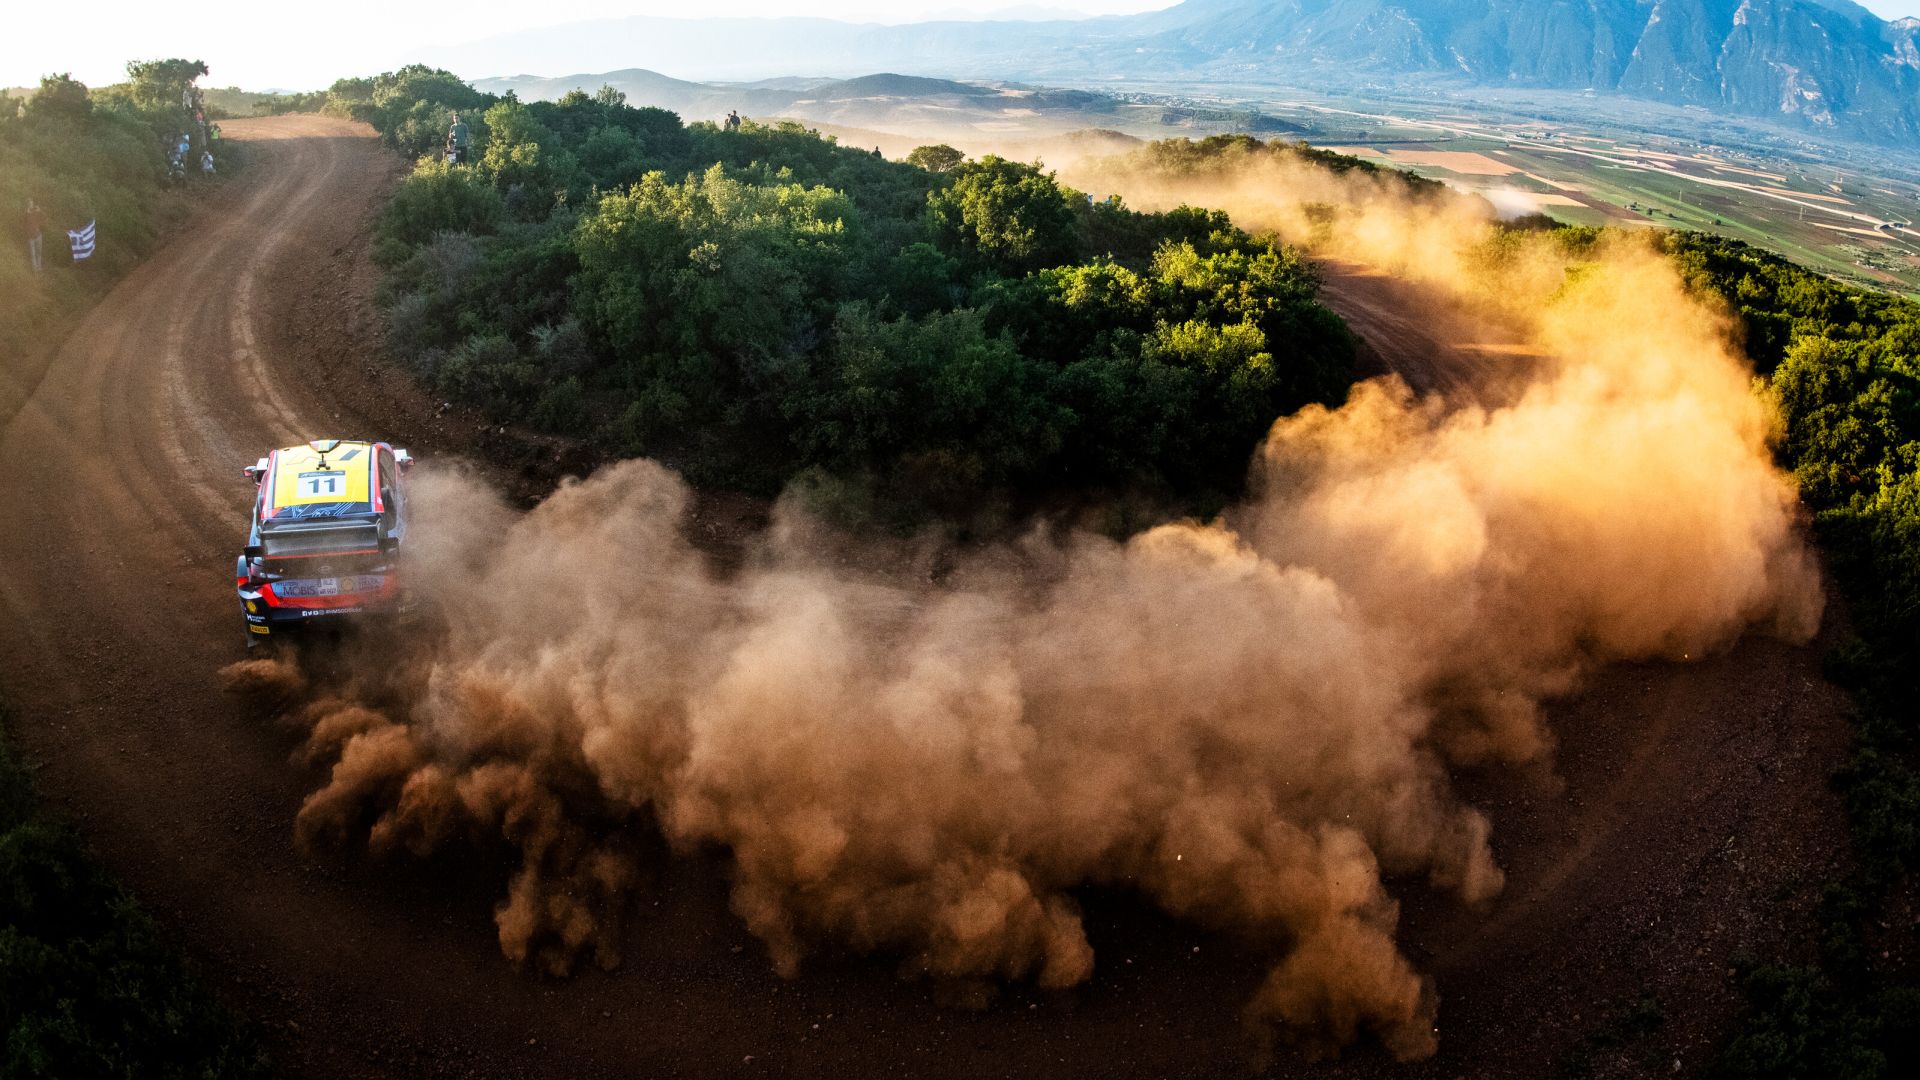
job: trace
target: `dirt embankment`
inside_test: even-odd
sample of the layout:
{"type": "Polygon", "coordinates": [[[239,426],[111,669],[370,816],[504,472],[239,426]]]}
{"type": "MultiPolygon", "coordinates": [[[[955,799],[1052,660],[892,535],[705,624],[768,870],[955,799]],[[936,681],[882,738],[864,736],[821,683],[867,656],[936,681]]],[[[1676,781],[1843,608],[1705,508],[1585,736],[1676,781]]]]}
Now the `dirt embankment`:
{"type": "MultiPolygon", "coordinates": [[[[934,988],[898,981],[885,959],[827,959],[783,981],[728,908],[725,862],[714,853],[652,860],[618,971],[553,982],[515,972],[498,955],[490,907],[506,871],[492,855],[389,865],[354,856],[315,862],[294,852],[289,829],[302,799],[322,778],[288,759],[296,742],[220,691],[216,674],[242,639],[228,580],[250,494],[238,472],[264,449],[325,434],[379,434],[428,453],[456,451],[484,437],[478,420],[426,398],[385,367],[375,343],[368,228],[399,167],[362,126],[307,116],[228,123],[257,149],[255,166],[199,224],[125,281],[54,353],[0,433],[0,492],[15,515],[0,541],[0,672],[46,790],[263,1033],[290,1076],[614,1075],[1219,1076],[1253,1060],[1236,1012],[1258,983],[1268,951],[1198,932],[1115,892],[1084,896],[1098,967],[1090,985],[1060,996],[1014,987],[980,1010],[960,1008],[934,988]]],[[[1616,667],[1553,710],[1556,776],[1464,778],[1473,800],[1490,811],[1508,889],[1483,911],[1405,890],[1403,945],[1437,981],[1442,1029],[1438,1057],[1406,1068],[1364,1049],[1326,1069],[1283,1054],[1270,1064],[1280,1075],[1535,1076],[1583,1060],[1603,1075],[1693,1070],[1734,1006],[1733,956],[1790,946],[1843,835],[1825,778],[1841,752],[1844,701],[1819,678],[1818,650],[1754,639],[1700,664],[1616,667]],[[1666,1019],[1617,1050],[1592,1041],[1646,994],[1666,1019]]],[[[1454,385],[1484,352],[1449,350],[1444,325],[1399,314],[1393,284],[1337,268],[1328,298],[1368,339],[1382,364],[1429,388],[1454,385]]]]}

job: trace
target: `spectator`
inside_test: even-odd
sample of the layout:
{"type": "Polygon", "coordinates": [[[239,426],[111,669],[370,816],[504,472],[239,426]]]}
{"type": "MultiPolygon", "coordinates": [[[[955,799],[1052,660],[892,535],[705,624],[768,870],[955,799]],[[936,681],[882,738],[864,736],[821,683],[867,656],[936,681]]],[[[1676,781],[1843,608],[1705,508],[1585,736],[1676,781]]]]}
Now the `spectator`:
{"type": "Polygon", "coordinates": [[[447,137],[447,146],[452,164],[467,164],[470,136],[468,127],[460,118],[456,112],[452,117],[452,124],[447,137]]]}
{"type": "Polygon", "coordinates": [[[725,119],[723,127],[725,131],[732,132],[740,131],[742,120],[736,109],[732,110],[725,119]]]}
{"type": "Polygon", "coordinates": [[[43,268],[42,252],[43,248],[43,237],[47,214],[30,197],[25,205],[24,224],[32,268],[35,273],[40,273],[43,268]]]}
{"type": "Polygon", "coordinates": [[[210,150],[203,152],[201,159],[201,168],[203,173],[212,174],[215,170],[215,161],[213,155],[210,150]]]}

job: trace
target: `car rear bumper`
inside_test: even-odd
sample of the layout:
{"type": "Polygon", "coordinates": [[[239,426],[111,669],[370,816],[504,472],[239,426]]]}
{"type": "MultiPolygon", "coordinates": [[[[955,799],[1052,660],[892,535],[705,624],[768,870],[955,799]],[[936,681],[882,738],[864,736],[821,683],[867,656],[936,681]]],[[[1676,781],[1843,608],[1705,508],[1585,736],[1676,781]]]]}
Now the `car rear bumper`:
{"type": "Polygon", "coordinates": [[[398,591],[390,587],[377,593],[357,594],[330,597],[324,602],[305,600],[295,603],[275,599],[269,590],[243,588],[238,591],[242,612],[250,638],[266,638],[304,626],[335,623],[371,614],[397,611],[400,605],[398,591]]]}

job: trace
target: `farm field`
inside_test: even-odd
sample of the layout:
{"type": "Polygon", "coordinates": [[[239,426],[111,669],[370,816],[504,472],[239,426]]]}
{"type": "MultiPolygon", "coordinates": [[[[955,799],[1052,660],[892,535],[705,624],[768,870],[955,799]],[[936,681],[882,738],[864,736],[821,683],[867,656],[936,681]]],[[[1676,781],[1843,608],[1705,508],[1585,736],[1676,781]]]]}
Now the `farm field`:
{"type": "Polygon", "coordinates": [[[1509,115],[1497,107],[1469,114],[1403,101],[1327,99],[1293,96],[1255,97],[1251,91],[1214,88],[1228,102],[1247,105],[1306,130],[1308,142],[1410,171],[1486,196],[1505,217],[1543,212],[1563,222],[1693,229],[1754,243],[1845,281],[1911,294],[1920,290],[1920,163],[1898,153],[1833,144],[1816,148],[1741,124],[1712,125],[1681,110],[1615,119],[1595,109],[1563,121],[1509,115]]]}
{"type": "Polygon", "coordinates": [[[874,145],[893,157],[936,137],[968,151],[1060,164],[1083,153],[1121,150],[1131,140],[1241,132],[1264,138],[1301,138],[1319,147],[1427,176],[1487,198],[1505,218],[1544,214],[1565,223],[1697,230],[1757,244],[1840,280],[1910,294],[1920,290],[1920,161],[1878,149],[1796,143],[1784,134],[1747,124],[1703,124],[1682,109],[1621,116],[1599,107],[1551,120],[1498,109],[1445,109],[1400,99],[1317,97],[1294,91],[1270,96],[1241,87],[1139,87],[1110,91],[1135,100],[1118,108],[1050,110],[1043,115],[1001,116],[996,123],[932,124],[908,109],[855,127],[796,110],[794,118],[855,145],[874,145]]]}

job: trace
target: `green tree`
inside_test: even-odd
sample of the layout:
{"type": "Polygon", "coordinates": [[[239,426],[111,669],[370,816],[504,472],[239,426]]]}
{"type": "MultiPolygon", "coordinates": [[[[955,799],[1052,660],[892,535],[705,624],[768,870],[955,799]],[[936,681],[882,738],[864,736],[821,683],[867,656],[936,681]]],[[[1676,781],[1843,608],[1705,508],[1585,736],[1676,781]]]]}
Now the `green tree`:
{"type": "Polygon", "coordinates": [[[930,216],[936,237],[949,250],[998,271],[1019,274],[1071,260],[1077,249],[1072,193],[1039,167],[990,156],[956,167],[952,185],[935,191],[929,196],[930,216]]]}
{"type": "Polygon", "coordinates": [[[182,110],[183,92],[197,79],[208,74],[209,69],[203,61],[175,59],[129,62],[126,68],[132,100],[140,109],[150,112],[182,110]]]}
{"type": "Polygon", "coordinates": [[[685,426],[703,424],[729,411],[742,416],[742,401],[759,398],[814,340],[843,265],[854,214],[843,195],[822,187],[748,185],[719,166],[675,184],[656,171],[624,192],[608,194],[580,221],[573,239],[581,261],[576,293],[586,302],[581,321],[612,348],[637,391],[627,419],[640,446],[655,445],[685,426]]]}
{"type": "Polygon", "coordinates": [[[66,74],[43,76],[38,91],[28,100],[24,113],[29,120],[75,123],[83,121],[93,112],[93,103],[87,87],[66,74]]]}
{"type": "Polygon", "coordinates": [[[450,126],[453,113],[459,112],[473,125],[472,136],[478,146],[485,136],[484,126],[476,122],[482,112],[499,98],[477,91],[450,72],[416,64],[366,79],[345,79],[337,81],[328,92],[326,111],[371,123],[387,143],[412,159],[439,149],[450,126]]]}
{"type": "Polygon", "coordinates": [[[965,154],[950,145],[942,144],[920,146],[909,153],[906,159],[908,163],[932,173],[942,174],[952,172],[965,161],[965,154]]]}
{"type": "Polygon", "coordinates": [[[482,121],[488,137],[479,165],[503,189],[518,187],[528,194],[528,208],[536,214],[545,210],[540,197],[550,195],[557,188],[564,188],[572,170],[572,157],[557,149],[557,140],[526,105],[510,98],[487,109],[482,121]]]}

